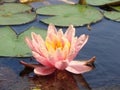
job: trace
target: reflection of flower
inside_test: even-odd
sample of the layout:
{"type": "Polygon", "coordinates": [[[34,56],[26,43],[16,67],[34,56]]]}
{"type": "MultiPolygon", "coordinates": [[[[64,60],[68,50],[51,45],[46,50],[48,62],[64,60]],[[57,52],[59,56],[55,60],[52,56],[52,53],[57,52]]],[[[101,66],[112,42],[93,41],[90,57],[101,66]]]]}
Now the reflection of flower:
{"type": "Polygon", "coordinates": [[[75,38],[75,29],[71,24],[65,33],[60,29],[58,32],[53,24],[50,24],[48,28],[47,36],[45,41],[43,40],[41,36],[36,34],[33,32],[31,33],[32,39],[32,40],[27,37],[26,36],[25,40],[32,51],[32,53],[35,58],[38,62],[42,64],[41,66],[36,65],[34,69],[34,72],[38,75],[48,75],[54,72],[56,69],[61,70],[66,70],[73,73],[78,74],[86,72],[91,70],[92,68],[88,65],[87,64],[91,61],[82,62],[73,60],[82,47],[84,46],[87,41],[89,36],[84,34],[77,38],[76,36],[75,38]]]}

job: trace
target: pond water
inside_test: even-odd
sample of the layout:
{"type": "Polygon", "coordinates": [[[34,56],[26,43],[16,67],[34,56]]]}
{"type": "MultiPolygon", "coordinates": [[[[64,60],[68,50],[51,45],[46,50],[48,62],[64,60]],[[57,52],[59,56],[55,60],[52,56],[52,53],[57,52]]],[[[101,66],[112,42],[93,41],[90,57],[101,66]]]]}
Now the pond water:
{"type": "MultiPolygon", "coordinates": [[[[81,27],[76,27],[76,34],[77,36],[84,33],[90,35],[90,39],[89,40],[82,50],[79,53],[76,58],[77,59],[83,60],[84,59],[88,59],[92,57],[92,56],[96,56],[95,67],[97,67],[93,70],[89,72],[83,74],[78,76],[80,77],[77,84],[80,87],[78,88],[77,89],[76,85],[74,85],[74,82],[70,82],[70,81],[74,81],[74,79],[71,80],[67,78],[64,79],[69,81],[64,82],[58,78],[59,82],[55,80],[52,81],[51,79],[47,82],[48,81],[44,81],[44,79],[36,76],[31,71],[28,67],[28,69],[24,69],[24,67],[18,62],[21,60],[23,60],[27,62],[33,62],[33,59],[31,58],[22,58],[4,57],[0,57],[0,90],[42,90],[38,88],[41,86],[39,85],[48,86],[48,87],[44,88],[44,90],[53,90],[53,88],[49,89],[51,88],[48,89],[49,85],[52,85],[50,84],[51,82],[53,86],[50,87],[55,87],[54,85],[57,85],[56,89],[54,88],[54,90],[86,90],[86,89],[91,90],[120,90],[120,68],[119,70],[120,64],[120,37],[120,23],[105,19],[104,17],[100,22],[91,25],[92,30],[90,31],[85,27],[87,26],[81,27]],[[61,83],[68,83],[65,85],[68,85],[69,89],[60,88],[58,89],[58,87],[62,87],[61,83]],[[46,83],[45,85],[44,84],[40,84],[39,80],[40,80],[46,83]],[[57,82],[52,82],[55,81],[57,82]]],[[[35,21],[28,24],[16,26],[11,26],[18,34],[31,26],[35,26],[47,29],[47,25],[40,22],[39,23],[39,19],[44,18],[44,16],[38,16],[36,21],[35,19],[35,21]]],[[[49,0],[50,3],[54,4],[59,3],[64,3],[59,0],[57,1],[59,2],[53,0],[49,0]]],[[[44,5],[44,3],[35,3],[33,4],[32,4],[35,8],[39,6],[37,5],[44,5]]],[[[53,74],[53,78],[52,75],[50,78],[56,79],[56,78],[53,74]]],[[[72,1],[76,2],[79,0],[74,0],[72,1]]],[[[68,75],[70,77],[69,73],[68,73],[64,75],[68,75]]],[[[56,74],[59,75],[59,72],[56,74]]]]}

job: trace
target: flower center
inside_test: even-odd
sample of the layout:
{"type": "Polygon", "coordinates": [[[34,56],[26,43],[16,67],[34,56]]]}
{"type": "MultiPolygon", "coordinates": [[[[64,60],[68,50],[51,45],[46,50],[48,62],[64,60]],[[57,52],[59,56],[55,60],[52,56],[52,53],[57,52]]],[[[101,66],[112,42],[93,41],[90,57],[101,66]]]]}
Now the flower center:
{"type": "Polygon", "coordinates": [[[46,47],[48,50],[49,51],[54,50],[54,51],[59,48],[59,49],[63,50],[66,45],[69,49],[70,47],[70,42],[65,38],[57,38],[59,37],[53,38],[51,39],[47,37],[45,43],[46,43],[46,47]]]}

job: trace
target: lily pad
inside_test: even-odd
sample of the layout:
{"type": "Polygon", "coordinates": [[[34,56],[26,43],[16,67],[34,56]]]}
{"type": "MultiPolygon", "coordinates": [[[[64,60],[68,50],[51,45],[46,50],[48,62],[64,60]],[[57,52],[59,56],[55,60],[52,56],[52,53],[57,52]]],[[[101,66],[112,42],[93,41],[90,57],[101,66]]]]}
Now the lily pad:
{"type": "Polygon", "coordinates": [[[33,27],[32,26],[29,30],[25,30],[27,31],[21,33],[20,35],[16,35],[16,33],[9,27],[3,27],[1,28],[0,29],[0,56],[4,56],[17,57],[27,57],[31,56],[31,52],[24,40],[25,36],[31,37],[31,32],[34,32],[40,34],[44,37],[46,36],[46,32],[48,31],[39,28],[33,27]]]}
{"type": "Polygon", "coordinates": [[[1,0],[0,2],[15,2],[17,0],[1,0]]]}
{"type": "Polygon", "coordinates": [[[24,24],[32,21],[35,20],[36,16],[36,14],[32,12],[31,11],[32,7],[31,7],[28,5],[16,3],[6,3],[1,5],[0,6],[0,25],[15,25],[24,24]]]}
{"type": "Polygon", "coordinates": [[[120,0],[86,0],[87,4],[98,6],[103,5],[110,4],[112,4],[117,3],[115,4],[119,3],[120,3],[120,0]]]}
{"type": "Polygon", "coordinates": [[[105,11],[104,14],[105,17],[112,20],[120,22],[120,12],[109,11],[105,11]]]}
{"type": "Polygon", "coordinates": [[[70,26],[68,25],[73,24],[75,26],[82,26],[87,24],[94,23],[102,19],[102,14],[96,9],[90,6],[82,5],[74,5],[63,4],[59,5],[56,5],[41,7],[36,10],[36,13],[39,14],[45,15],[49,15],[54,16],[49,18],[44,19],[40,20],[43,22],[48,24],[51,23],[52,23],[58,26],[70,26]]]}
{"type": "Polygon", "coordinates": [[[109,6],[115,10],[120,11],[120,6],[109,6]]]}

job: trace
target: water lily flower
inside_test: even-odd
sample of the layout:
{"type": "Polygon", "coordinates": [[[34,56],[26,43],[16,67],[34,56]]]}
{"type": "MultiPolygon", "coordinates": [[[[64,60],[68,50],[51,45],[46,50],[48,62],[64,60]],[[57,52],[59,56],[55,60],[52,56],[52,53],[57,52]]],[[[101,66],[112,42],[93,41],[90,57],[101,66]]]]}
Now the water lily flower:
{"type": "MultiPolygon", "coordinates": [[[[72,73],[76,74],[80,74],[91,70],[93,68],[89,65],[94,62],[95,58],[96,57],[94,57],[87,61],[82,61],[74,60],[74,59],[83,46],[85,45],[88,40],[89,36],[84,34],[77,37],[75,35],[75,29],[72,24],[71,26],[70,24],[69,28],[65,31],[67,32],[63,33],[62,29],[61,29],[57,31],[56,27],[52,24],[51,23],[48,27],[47,35],[45,40],[39,35],[33,32],[31,34],[32,39],[31,39],[27,37],[26,36],[25,40],[27,44],[32,51],[33,56],[41,65],[33,65],[34,69],[34,73],[38,75],[47,75],[51,74],[56,70],[66,70],[72,73]]],[[[21,62],[21,63],[25,65],[25,62],[21,62]]]]}

